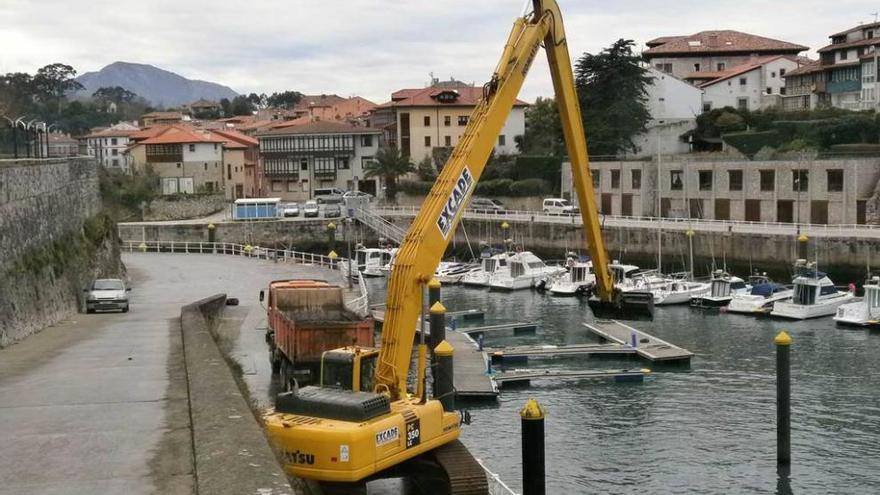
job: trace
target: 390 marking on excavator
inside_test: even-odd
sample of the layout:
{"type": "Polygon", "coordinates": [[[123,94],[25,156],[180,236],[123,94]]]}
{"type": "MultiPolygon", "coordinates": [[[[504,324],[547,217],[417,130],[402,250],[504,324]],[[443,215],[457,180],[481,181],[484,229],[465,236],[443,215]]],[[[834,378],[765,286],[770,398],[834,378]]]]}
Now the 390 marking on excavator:
{"type": "Polygon", "coordinates": [[[446,239],[453,226],[455,219],[465,202],[474,184],[474,180],[468,167],[464,166],[462,171],[451,192],[437,221],[437,225],[444,239],[446,239]]]}

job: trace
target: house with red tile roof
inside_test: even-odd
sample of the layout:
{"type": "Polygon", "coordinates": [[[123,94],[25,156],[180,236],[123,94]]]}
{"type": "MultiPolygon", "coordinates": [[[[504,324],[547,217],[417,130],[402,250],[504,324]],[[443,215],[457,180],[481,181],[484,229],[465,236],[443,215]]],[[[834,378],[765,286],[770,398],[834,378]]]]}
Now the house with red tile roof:
{"type": "Polygon", "coordinates": [[[688,75],[687,79],[703,90],[703,111],[708,111],[714,108],[732,107],[744,110],[758,110],[782,105],[782,99],[786,92],[785,75],[809,63],[809,59],[787,55],[751,58],[748,62],[720,71],[695,72],[688,75]]]}
{"type": "Polygon", "coordinates": [[[880,21],[855,27],[830,35],[831,44],[817,50],[821,60],[785,74],[786,96],[784,100],[784,108],[791,110],[811,109],[823,106],[830,106],[853,110],[877,109],[880,105],[880,88],[877,83],[880,72],[880,21]]]}
{"type": "Polygon", "coordinates": [[[682,79],[694,73],[720,72],[746,63],[755,58],[781,55],[796,56],[809,48],[802,45],[732,30],[709,30],[685,36],[667,36],[654,39],[647,42],[648,49],[642,52],[643,57],[652,67],[682,79]]]}
{"type": "Polygon", "coordinates": [[[257,134],[264,179],[267,185],[265,195],[295,201],[304,201],[312,198],[316,189],[333,187],[342,190],[362,191],[380,197],[382,189],[380,179],[366,176],[365,167],[373,158],[380,145],[381,130],[334,121],[316,121],[297,125],[287,125],[264,130],[257,134]]]}
{"type": "Polygon", "coordinates": [[[131,135],[139,131],[138,127],[127,122],[120,122],[108,128],[102,129],[97,129],[80,139],[85,141],[86,153],[95,159],[105,168],[125,171],[129,171],[131,163],[126,159],[125,152],[131,141],[131,135]]]}
{"type": "Polygon", "coordinates": [[[184,116],[180,112],[172,111],[158,111],[147,113],[141,116],[140,123],[142,127],[150,127],[155,125],[172,124],[178,123],[184,120],[184,116]]]}
{"type": "Polygon", "coordinates": [[[149,168],[159,176],[161,194],[224,193],[226,181],[224,171],[224,146],[228,139],[209,131],[196,129],[184,123],[174,125],[159,125],[130,134],[132,141],[126,151],[136,171],[142,171],[149,168]]]}
{"type": "Polygon", "coordinates": [[[262,171],[260,164],[259,145],[258,140],[233,129],[217,129],[210,132],[224,141],[224,149],[223,158],[225,169],[225,186],[227,199],[232,200],[243,198],[264,197],[262,171]]]}
{"type": "MultiPolygon", "coordinates": [[[[391,93],[391,100],[378,106],[372,112],[368,122],[371,127],[381,128],[388,143],[397,147],[416,162],[431,156],[435,148],[451,148],[456,145],[464,132],[472,112],[482,96],[482,88],[455,81],[449,82],[439,82],[435,80],[433,86],[403,89],[391,93]]],[[[516,137],[525,134],[525,113],[528,103],[517,100],[498,138],[495,148],[495,153],[517,154],[516,137]]]]}

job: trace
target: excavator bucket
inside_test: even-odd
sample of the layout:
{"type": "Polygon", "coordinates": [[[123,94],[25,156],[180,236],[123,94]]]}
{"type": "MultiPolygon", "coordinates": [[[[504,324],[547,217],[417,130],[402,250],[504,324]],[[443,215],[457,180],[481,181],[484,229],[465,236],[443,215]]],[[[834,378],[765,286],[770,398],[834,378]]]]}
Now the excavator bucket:
{"type": "Polygon", "coordinates": [[[632,320],[653,320],[654,301],[652,292],[630,291],[624,292],[616,291],[612,301],[604,301],[595,295],[592,296],[587,300],[591,310],[596,318],[605,319],[632,320]]]}

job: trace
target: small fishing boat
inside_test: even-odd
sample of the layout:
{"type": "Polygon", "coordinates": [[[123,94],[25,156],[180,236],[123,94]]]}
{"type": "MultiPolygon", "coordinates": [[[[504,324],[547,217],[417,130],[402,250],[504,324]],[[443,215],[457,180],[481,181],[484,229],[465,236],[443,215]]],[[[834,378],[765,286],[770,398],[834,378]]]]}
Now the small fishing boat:
{"type": "Polygon", "coordinates": [[[733,276],[722,270],[716,270],[713,274],[712,278],[709,283],[709,290],[704,294],[691,297],[690,302],[692,307],[703,308],[720,308],[728,305],[735,295],[740,294],[747,294],[750,288],[742,278],[733,276]]]}
{"type": "Polygon", "coordinates": [[[880,276],[872,276],[864,285],[864,294],[860,301],[843,304],[837,308],[837,312],[833,318],[835,322],[842,325],[861,326],[873,326],[880,325],[880,276]]]}
{"type": "Polygon", "coordinates": [[[761,275],[754,275],[749,278],[748,284],[751,288],[747,294],[734,294],[731,300],[727,307],[727,311],[733,313],[750,314],[757,315],[770,313],[777,302],[790,300],[794,292],[793,287],[789,285],[783,285],[772,281],[765,274],[761,275]]]}
{"type": "Polygon", "coordinates": [[[465,275],[481,268],[480,264],[473,263],[453,262],[441,262],[435,272],[434,277],[442,284],[456,284],[460,283],[465,275]]]}
{"type": "Polygon", "coordinates": [[[561,266],[548,266],[538,257],[529,251],[520,251],[509,257],[507,261],[507,270],[497,271],[490,276],[489,284],[490,289],[505,290],[518,290],[532,288],[543,279],[556,276],[567,271],[561,266]]]}
{"type": "Polygon", "coordinates": [[[688,304],[691,298],[704,295],[709,292],[710,286],[708,283],[692,281],[688,273],[677,273],[669,276],[660,283],[655,282],[646,284],[645,289],[651,292],[654,296],[654,305],[665,305],[688,304]]]}
{"type": "Polygon", "coordinates": [[[837,289],[831,279],[823,272],[819,272],[814,262],[808,264],[803,260],[798,260],[796,268],[800,274],[793,279],[794,291],[791,301],[776,302],[770,315],[793,319],[806,319],[834,315],[840,306],[853,301],[855,295],[850,291],[841,291],[837,289]]]}
{"type": "Polygon", "coordinates": [[[511,253],[486,250],[481,253],[481,258],[479,266],[475,269],[463,275],[460,281],[464,286],[484,287],[488,285],[490,278],[494,273],[507,270],[507,260],[511,253]]]}
{"type": "MultiPolygon", "coordinates": [[[[358,272],[367,277],[383,277],[386,273],[386,267],[392,258],[394,252],[396,252],[396,248],[367,248],[361,247],[356,250],[354,260],[354,264],[351,268],[352,276],[356,276],[358,272]]],[[[347,274],[349,271],[348,262],[344,261],[340,263],[341,272],[347,274]]]]}
{"type": "Polygon", "coordinates": [[[577,258],[573,256],[569,256],[566,263],[567,271],[552,278],[546,279],[545,285],[547,289],[551,294],[561,296],[567,296],[588,294],[593,285],[595,285],[596,279],[591,260],[577,258]]]}

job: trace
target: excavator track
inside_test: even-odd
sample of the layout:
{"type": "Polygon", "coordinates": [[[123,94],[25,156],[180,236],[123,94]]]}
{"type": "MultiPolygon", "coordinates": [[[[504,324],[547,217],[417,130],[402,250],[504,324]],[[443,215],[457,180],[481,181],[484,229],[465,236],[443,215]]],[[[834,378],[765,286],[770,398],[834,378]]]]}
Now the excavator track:
{"type": "Polygon", "coordinates": [[[458,439],[435,450],[434,454],[437,462],[446,474],[448,478],[450,495],[489,495],[488,482],[485,471],[468,450],[458,439]]]}

